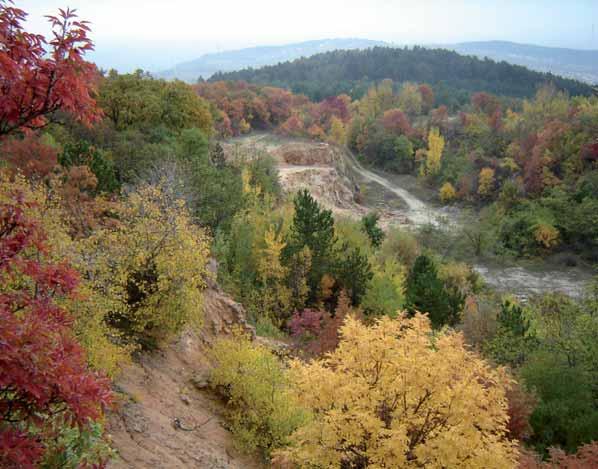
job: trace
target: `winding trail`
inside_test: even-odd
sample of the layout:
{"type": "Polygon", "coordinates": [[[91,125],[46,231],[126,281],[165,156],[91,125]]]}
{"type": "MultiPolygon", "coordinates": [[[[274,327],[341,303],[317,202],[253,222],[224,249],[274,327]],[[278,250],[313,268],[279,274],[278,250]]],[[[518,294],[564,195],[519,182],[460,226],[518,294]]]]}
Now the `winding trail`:
{"type": "MultiPolygon", "coordinates": [[[[586,283],[590,280],[592,274],[581,269],[572,268],[565,270],[533,270],[519,266],[504,267],[478,263],[473,266],[489,285],[499,291],[510,292],[521,298],[527,298],[534,295],[551,292],[562,292],[576,298],[582,297],[586,283]]],[[[363,167],[350,152],[346,153],[353,170],[365,180],[377,183],[401,198],[407,206],[406,216],[415,227],[429,224],[440,226],[440,218],[446,219],[447,214],[441,210],[431,207],[408,191],[400,187],[382,175],[371,171],[363,167]]],[[[458,223],[454,218],[443,223],[444,226],[457,227],[458,223]]]]}
{"type": "Polygon", "coordinates": [[[404,201],[407,206],[408,210],[407,216],[414,225],[418,226],[430,224],[438,226],[438,220],[441,214],[440,212],[430,207],[406,190],[398,186],[382,176],[364,168],[351,153],[347,152],[347,156],[355,172],[365,179],[377,183],[396,195],[404,201]]]}
{"type": "MultiPolygon", "coordinates": [[[[592,276],[591,271],[579,267],[569,268],[541,263],[533,267],[517,265],[499,265],[479,260],[473,267],[485,280],[488,285],[501,292],[510,293],[524,299],[539,294],[553,292],[561,292],[577,298],[582,297],[585,286],[592,276]]],[[[380,171],[374,171],[364,168],[350,151],[346,150],[343,153],[343,161],[353,173],[363,180],[379,185],[404,201],[405,209],[390,213],[391,220],[398,225],[414,227],[430,224],[445,229],[458,229],[460,224],[457,210],[433,207],[411,192],[387,177],[380,171]]],[[[251,148],[258,148],[269,153],[273,152],[282,145],[292,142],[303,142],[308,153],[313,142],[288,139],[282,140],[267,133],[250,135],[238,138],[235,142],[251,148]]],[[[320,170],[331,165],[305,165],[289,164],[279,161],[280,174],[288,175],[309,170],[320,170]]],[[[347,214],[357,219],[364,214],[355,212],[347,214]]]]}

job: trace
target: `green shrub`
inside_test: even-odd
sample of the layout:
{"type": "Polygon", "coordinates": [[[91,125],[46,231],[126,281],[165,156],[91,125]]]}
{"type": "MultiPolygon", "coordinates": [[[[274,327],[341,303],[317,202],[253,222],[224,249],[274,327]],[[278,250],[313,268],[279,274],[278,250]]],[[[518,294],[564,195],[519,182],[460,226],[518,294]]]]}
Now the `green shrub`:
{"type": "Polygon", "coordinates": [[[289,437],[306,419],[306,415],[297,405],[290,391],[288,377],[282,362],[267,348],[252,343],[244,336],[238,335],[232,338],[220,339],[215,345],[212,351],[212,356],[216,366],[211,373],[211,386],[223,393],[228,405],[227,412],[228,422],[236,443],[240,449],[247,452],[258,451],[267,459],[273,450],[286,445],[289,437]]]}
{"type": "Polygon", "coordinates": [[[103,464],[115,456],[115,452],[110,447],[104,436],[104,428],[100,422],[92,422],[86,427],[67,427],[57,417],[56,421],[57,433],[52,445],[48,448],[43,460],[40,464],[40,469],[78,469],[84,467],[104,467],[103,464]]]}

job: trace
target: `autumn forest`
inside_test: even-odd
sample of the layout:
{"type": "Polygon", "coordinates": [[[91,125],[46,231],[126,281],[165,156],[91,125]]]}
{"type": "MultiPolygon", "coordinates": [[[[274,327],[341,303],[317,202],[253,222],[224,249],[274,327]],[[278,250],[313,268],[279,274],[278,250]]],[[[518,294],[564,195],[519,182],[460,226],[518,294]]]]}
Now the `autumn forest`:
{"type": "MultiPolygon", "coordinates": [[[[94,47],[92,26],[68,8],[47,17],[52,33],[46,36],[28,32],[26,12],[9,0],[0,0],[0,467],[8,468],[150,467],[133,460],[113,423],[144,399],[128,392],[122,380],[166,352],[173,344],[206,330],[219,309],[206,299],[213,289],[244,316],[197,347],[206,384],[183,392],[215,414],[233,451],[260,468],[598,468],[598,94],[589,84],[508,64],[422,47],[335,51],[261,68],[222,73],[191,83],[158,79],[143,70],[127,73],[101,69],[88,58],[94,47]],[[514,271],[542,279],[543,268],[553,273],[576,271],[575,289],[520,290],[508,282],[514,271]],[[394,193],[406,190],[434,215],[420,213],[394,193]]],[[[208,420],[189,428],[176,417],[172,429],[203,448],[208,420]]],[[[240,467],[187,460],[174,467],[240,467]]]]}

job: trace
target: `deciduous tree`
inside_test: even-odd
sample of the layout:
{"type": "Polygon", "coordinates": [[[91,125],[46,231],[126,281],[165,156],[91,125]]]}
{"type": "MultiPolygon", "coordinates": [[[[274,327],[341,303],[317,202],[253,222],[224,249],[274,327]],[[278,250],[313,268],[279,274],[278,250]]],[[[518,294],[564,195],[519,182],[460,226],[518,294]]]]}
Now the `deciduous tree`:
{"type": "Polygon", "coordinates": [[[71,316],[59,304],[74,295],[80,277],[66,262],[54,263],[50,260],[44,232],[40,228],[39,222],[26,216],[23,194],[13,192],[11,202],[0,204],[0,465],[9,468],[36,468],[63,427],[84,429],[93,421],[99,419],[112,398],[107,380],[88,370],[83,350],[73,338],[71,316]]]}
{"type": "Polygon", "coordinates": [[[445,143],[444,139],[437,128],[432,128],[428,135],[428,148],[426,153],[425,166],[422,168],[425,175],[434,176],[439,172],[441,165],[441,161],[445,143]]]}
{"type": "Polygon", "coordinates": [[[355,468],[378,467],[466,467],[513,468],[519,456],[515,444],[507,438],[507,404],[504,387],[506,377],[499,371],[494,370],[466,347],[460,333],[448,332],[433,336],[429,320],[420,314],[410,319],[402,315],[396,319],[382,318],[370,328],[349,317],[341,329],[341,340],[337,348],[323,359],[307,363],[296,361],[291,366],[294,393],[299,403],[311,411],[312,418],[291,435],[291,447],[279,451],[278,456],[302,467],[350,467],[355,468]]]}
{"type": "Polygon", "coordinates": [[[94,97],[98,76],[95,65],[85,60],[85,54],[93,49],[93,44],[87,35],[90,30],[87,22],[78,20],[74,9],[59,10],[58,15],[47,17],[52,27],[52,38],[47,39],[40,35],[27,32],[22,25],[27,15],[23,10],[13,7],[10,1],[1,0],[0,8],[0,138],[15,131],[36,129],[44,126],[55,112],[60,110],[68,112],[85,123],[95,122],[100,116],[94,97]]]}

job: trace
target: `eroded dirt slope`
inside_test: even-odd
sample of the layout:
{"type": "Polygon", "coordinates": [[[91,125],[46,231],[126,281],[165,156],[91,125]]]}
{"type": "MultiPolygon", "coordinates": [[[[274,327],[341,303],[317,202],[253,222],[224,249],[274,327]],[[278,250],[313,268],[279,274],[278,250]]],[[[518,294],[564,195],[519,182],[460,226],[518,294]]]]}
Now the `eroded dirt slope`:
{"type": "MultiPolygon", "coordinates": [[[[362,166],[350,152],[336,146],[297,138],[288,138],[266,133],[256,133],[233,139],[224,145],[226,154],[233,159],[235,154],[268,153],[277,160],[282,188],[289,194],[306,187],[323,206],[332,210],[337,215],[358,219],[370,211],[375,210],[379,213],[381,226],[387,228],[391,226],[414,227],[430,224],[446,229],[459,228],[461,222],[458,207],[437,207],[432,201],[435,192],[424,191],[412,176],[387,174],[381,171],[373,171],[362,166]]],[[[591,269],[556,266],[541,262],[533,268],[523,265],[489,265],[480,260],[473,266],[493,288],[524,298],[541,293],[558,291],[579,298],[592,275],[591,269]]]]}
{"type": "Polygon", "coordinates": [[[293,193],[307,188],[320,204],[339,216],[359,219],[372,210],[372,203],[380,214],[382,224],[409,224],[410,220],[406,215],[403,201],[398,195],[386,189],[377,181],[360,174],[360,166],[348,156],[343,148],[323,142],[317,142],[304,139],[288,138],[270,134],[262,134],[256,133],[234,139],[222,145],[227,159],[267,154],[276,160],[283,191],[293,193]],[[363,202],[365,198],[369,199],[367,204],[363,202]]]}
{"type": "Polygon", "coordinates": [[[115,388],[119,395],[119,409],[109,417],[108,430],[119,457],[108,466],[113,469],[152,468],[252,469],[262,467],[257,460],[241,455],[234,449],[231,434],[223,427],[222,404],[207,390],[208,350],[210,345],[217,337],[229,334],[234,326],[239,325],[251,332],[245,321],[244,309],[224,294],[215,283],[211,281],[204,298],[205,321],[203,329],[198,332],[186,331],[161,350],[150,354],[144,354],[116,380],[115,388]]]}

